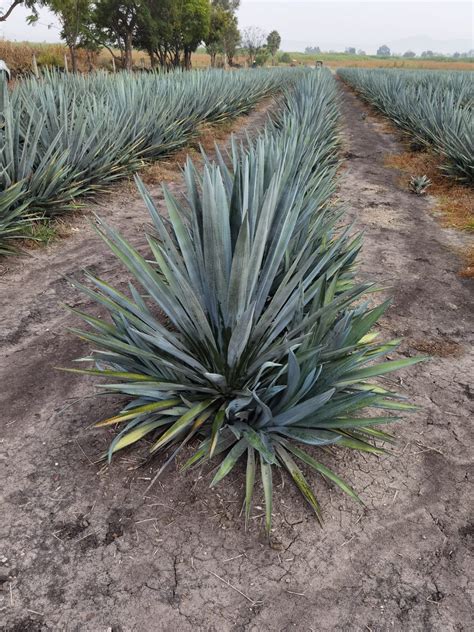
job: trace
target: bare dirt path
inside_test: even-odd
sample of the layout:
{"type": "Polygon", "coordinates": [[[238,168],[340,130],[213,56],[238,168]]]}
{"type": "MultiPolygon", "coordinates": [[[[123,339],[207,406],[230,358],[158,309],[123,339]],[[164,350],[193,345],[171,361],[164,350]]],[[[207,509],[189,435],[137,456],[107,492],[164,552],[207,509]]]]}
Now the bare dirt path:
{"type": "MultiPolygon", "coordinates": [[[[402,375],[402,386],[424,409],[396,427],[400,439],[395,456],[381,458],[347,455],[330,458],[335,469],[353,482],[368,506],[364,511],[321,483],[320,495],[327,520],[321,531],[292,486],[276,477],[275,536],[272,548],[262,539],[262,512],[257,498],[251,530],[245,534],[240,516],[242,475],[234,473],[212,492],[198,470],[182,477],[171,472],[144,498],[151,469],[136,469],[137,456],[124,454],[108,471],[94,462],[110,438],[103,431],[89,432],[85,426],[117,410],[112,399],[74,401],[93,392],[91,380],[53,371],[87,350],[63,331],[73,319],[58,307],[59,300],[89,308],[86,300],[76,294],[62,275],[78,275],[86,264],[112,283],[123,285],[127,277],[81,219],[76,234],[16,265],[0,277],[1,391],[3,398],[2,469],[3,483],[0,566],[0,620],[8,631],[64,630],[68,632],[241,631],[404,631],[457,632],[469,629],[469,555],[473,533],[468,500],[471,430],[469,423],[470,386],[468,282],[455,275],[459,263],[449,247],[451,236],[430,217],[430,202],[400,190],[397,173],[382,166],[384,153],[397,150],[396,140],[386,133],[353,95],[345,91],[343,106],[347,164],[339,194],[366,235],[360,276],[390,284],[396,302],[381,326],[386,336],[407,336],[404,353],[430,352],[435,356],[430,364],[418,365],[402,375]]],[[[144,213],[141,202],[127,191],[115,194],[105,203],[106,215],[133,242],[141,244],[144,213]]],[[[249,124],[261,125],[264,113],[251,114],[249,124]]]]}

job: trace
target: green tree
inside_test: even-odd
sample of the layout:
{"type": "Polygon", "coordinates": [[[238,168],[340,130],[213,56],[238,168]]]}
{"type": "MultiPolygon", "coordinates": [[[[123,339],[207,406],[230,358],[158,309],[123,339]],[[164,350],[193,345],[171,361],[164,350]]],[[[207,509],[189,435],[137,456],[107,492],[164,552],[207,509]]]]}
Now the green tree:
{"type": "Polygon", "coordinates": [[[210,24],[208,34],[205,40],[206,50],[210,57],[211,61],[211,66],[215,68],[217,54],[223,53],[223,43],[224,33],[227,23],[229,15],[228,12],[218,5],[214,3],[211,5],[210,24]]]}
{"type": "Polygon", "coordinates": [[[235,55],[241,39],[241,35],[238,26],[237,17],[234,15],[230,15],[223,33],[223,50],[229,65],[232,66],[235,55]]]}
{"type": "Polygon", "coordinates": [[[267,47],[263,45],[256,54],[255,59],[254,61],[256,66],[264,66],[266,63],[270,55],[270,53],[267,47]]]}
{"type": "Polygon", "coordinates": [[[210,55],[212,68],[216,65],[216,58],[218,54],[224,54],[230,65],[232,65],[235,52],[240,40],[240,35],[237,25],[237,18],[234,13],[239,4],[238,0],[231,2],[228,0],[215,0],[211,3],[210,26],[208,34],[205,40],[206,48],[207,53],[210,55]]]}
{"type": "Polygon", "coordinates": [[[267,48],[272,58],[272,65],[275,65],[275,57],[280,47],[281,43],[281,36],[276,30],[272,30],[267,37],[267,48]]]}
{"type": "Polygon", "coordinates": [[[288,52],[283,52],[279,57],[279,61],[282,63],[291,63],[291,57],[288,52]]]}
{"type": "Polygon", "coordinates": [[[210,26],[210,4],[209,0],[180,0],[179,5],[179,18],[180,32],[183,54],[183,66],[187,69],[191,69],[191,55],[205,39],[208,34],[210,26]]]}
{"type": "Polygon", "coordinates": [[[148,52],[153,66],[157,61],[161,66],[169,68],[181,65],[187,69],[191,68],[191,55],[208,36],[210,23],[211,9],[209,0],[144,0],[135,41],[137,46],[148,52]]]}
{"type": "Polygon", "coordinates": [[[116,59],[117,57],[111,47],[119,48],[120,53],[121,66],[127,70],[132,70],[132,52],[141,18],[145,10],[143,0],[97,0],[92,15],[92,19],[96,28],[95,35],[96,39],[101,41],[116,59]]]}
{"type": "Polygon", "coordinates": [[[90,26],[91,14],[91,6],[89,0],[48,0],[48,6],[58,18],[61,25],[61,37],[65,41],[70,53],[72,68],[72,72],[77,72],[77,49],[90,26]]]}
{"type": "Polygon", "coordinates": [[[390,56],[391,52],[389,47],[386,45],[381,45],[377,50],[377,55],[379,56],[383,56],[387,57],[390,56]]]}
{"type": "Polygon", "coordinates": [[[139,25],[135,39],[137,47],[147,52],[150,58],[152,68],[158,64],[163,67],[168,68],[173,65],[172,52],[173,35],[177,20],[177,3],[173,0],[146,0],[144,4],[144,8],[139,17],[139,25]]]}

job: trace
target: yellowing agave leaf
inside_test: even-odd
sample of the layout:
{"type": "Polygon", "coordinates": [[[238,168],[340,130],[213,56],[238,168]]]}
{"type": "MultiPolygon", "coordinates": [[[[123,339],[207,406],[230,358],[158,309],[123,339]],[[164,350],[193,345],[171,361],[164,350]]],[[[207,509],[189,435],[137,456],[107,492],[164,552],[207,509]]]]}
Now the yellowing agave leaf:
{"type": "Polygon", "coordinates": [[[176,398],[174,399],[162,400],[143,405],[124,412],[95,424],[95,427],[101,427],[115,424],[130,420],[142,414],[155,412],[171,408],[176,405],[181,403],[181,400],[176,398]]]}

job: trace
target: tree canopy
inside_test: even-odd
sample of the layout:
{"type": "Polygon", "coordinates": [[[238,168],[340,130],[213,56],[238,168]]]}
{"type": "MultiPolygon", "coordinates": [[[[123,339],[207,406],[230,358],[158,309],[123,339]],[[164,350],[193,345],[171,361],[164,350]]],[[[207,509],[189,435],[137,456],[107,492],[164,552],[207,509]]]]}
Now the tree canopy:
{"type": "Polygon", "coordinates": [[[389,47],[387,45],[383,45],[378,48],[377,53],[378,56],[390,56],[391,52],[389,47]]]}
{"type": "Polygon", "coordinates": [[[267,48],[270,55],[271,55],[273,64],[275,63],[275,56],[279,49],[281,44],[281,36],[276,30],[272,30],[267,37],[267,48]]]}

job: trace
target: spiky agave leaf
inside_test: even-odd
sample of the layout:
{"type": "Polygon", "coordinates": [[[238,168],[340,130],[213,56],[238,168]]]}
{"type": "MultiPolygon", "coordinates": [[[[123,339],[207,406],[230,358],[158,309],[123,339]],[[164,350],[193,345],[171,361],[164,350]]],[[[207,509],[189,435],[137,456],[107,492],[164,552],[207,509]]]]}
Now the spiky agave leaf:
{"type": "Polygon", "coordinates": [[[10,254],[16,251],[16,240],[27,237],[27,229],[33,218],[25,215],[26,205],[24,202],[24,187],[22,181],[0,192],[0,255],[10,254]]]}
{"type": "MultiPolygon", "coordinates": [[[[144,257],[107,224],[99,222],[98,233],[131,274],[141,291],[131,285],[129,298],[88,273],[89,286],[77,286],[109,311],[111,323],[80,314],[93,330],[79,334],[100,350],[93,352],[97,367],[83,372],[114,378],[101,386],[104,390],[128,395],[132,399],[119,415],[100,423],[127,422],[111,446],[109,455],[147,436],[152,439],[152,453],[172,446],[174,454],[197,433],[203,439],[187,465],[195,465],[217,455],[224,456],[211,484],[217,484],[246,457],[246,517],[248,521],[258,462],[266,503],[266,529],[272,528],[272,467],[284,467],[319,518],[319,503],[299,465],[305,464],[354,498],[356,493],[329,468],[313,458],[307,450],[328,446],[383,453],[373,440],[391,440],[391,436],[372,427],[393,420],[391,416],[362,417],[364,409],[410,408],[397,395],[371,382],[371,378],[409,366],[420,359],[383,360],[399,342],[379,343],[369,330],[389,304],[373,307],[361,299],[372,286],[354,283],[353,266],[361,241],[333,228],[339,213],[328,206],[324,194],[315,208],[312,197],[321,173],[335,166],[333,149],[321,161],[320,143],[334,146],[337,120],[329,129],[316,123],[296,106],[284,115],[281,126],[273,125],[247,149],[233,145],[231,167],[222,159],[216,165],[207,160],[201,176],[189,161],[185,169],[186,202],[179,201],[164,189],[169,218],[165,225],[141,181],[136,180],[153,220],[155,234],[148,237],[151,256],[144,257]],[[302,138],[304,129],[313,140],[301,145],[294,143],[294,134],[302,138]],[[154,315],[156,306],[164,313],[171,327],[167,327],[154,315]],[[301,154],[312,166],[303,169],[301,154]]],[[[296,89],[312,95],[312,99],[301,99],[301,107],[310,109],[332,89],[331,78],[319,75],[303,78],[296,89]]]]}

